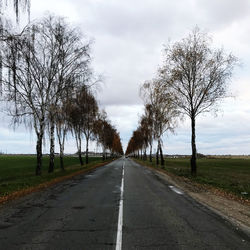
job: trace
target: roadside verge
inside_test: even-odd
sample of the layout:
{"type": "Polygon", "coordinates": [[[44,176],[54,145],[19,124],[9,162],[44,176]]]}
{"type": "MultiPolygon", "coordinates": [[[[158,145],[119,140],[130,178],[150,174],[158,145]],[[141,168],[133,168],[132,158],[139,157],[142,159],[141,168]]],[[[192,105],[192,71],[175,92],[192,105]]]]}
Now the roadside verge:
{"type": "Polygon", "coordinates": [[[95,165],[85,166],[83,169],[72,172],[66,175],[61,176],[59,177],[55,177],[54,179],[47,181],[44,182],[37,185],[26,188],[16,191],[13,192],[7,195],[1,196],[0,197],[0,204],[2,204],[15,199],[22,197],[31,193],[39,191],[45,189],[58,183],[63,181],[68,180],[74,177],[75,176],[82,174],[86,174],[92,171],[97,168],[101,167],[108,164],[113,161],[113,159],[108,161],[107,161],[94,164],[95,165]]]}

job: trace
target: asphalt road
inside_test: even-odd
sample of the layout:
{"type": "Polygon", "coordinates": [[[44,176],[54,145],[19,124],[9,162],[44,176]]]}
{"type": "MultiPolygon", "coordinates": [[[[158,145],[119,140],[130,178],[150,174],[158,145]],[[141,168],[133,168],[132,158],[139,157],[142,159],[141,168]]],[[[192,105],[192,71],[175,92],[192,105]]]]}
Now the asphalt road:
{"type": "Polygon", "coordinates": [[[29,195],[0,207],[0,250],[21,249],[101,249],[153,249],[216,249],[220,250],[227,249],[250,249],[250,237],[202,205],[198,203],[180,190],[172,186],[152,171],[139,165],[128,159],[119,159],[86,175],[81,175],[57,185],[44,191],[29,195]]]}

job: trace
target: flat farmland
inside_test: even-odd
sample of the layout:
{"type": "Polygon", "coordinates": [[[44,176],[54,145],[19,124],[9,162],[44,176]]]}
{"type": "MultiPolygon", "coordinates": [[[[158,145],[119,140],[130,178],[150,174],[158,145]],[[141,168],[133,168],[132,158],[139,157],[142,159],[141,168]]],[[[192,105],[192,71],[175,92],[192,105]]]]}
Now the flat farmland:
{"type": "MultiPolygon", "coordinates": [[[[211,157],[207,158],[197,159],[197,177],[192,177],[190,173],[190,158],[165,158],[165,164],[164,169],[169,172],[179,176],[183,176],[188,178],[194,181],[202,184],[206,184],[228,191],[237,195],[243,198],[250,199],[250,159],[246,157],[225,157],[227,158],[219,157],[211,157]]],[[[154,159],[152,165],[148,162],[146,163],[156,167],[155,160],[154,159]]]]}
{"type": "Polygon", "coordinates": [[[11,194],[13,192],[38,185],[45,182],[50,181],[58,177],[65,176],[85,168],[86,169],[92,166],[97,163],[102,161],[102,157],[89,157],[89,165],[80,166],[78,157],[72,156],[65,156],[64,163],[65,171],[60,170],[60,166],[59,157],[55,157],[55,169],[54,173],[48,173],[49,159],[48,155],[43,157],[42,176],[35,176],[36,156],[34,155],[0,155],[0,197],[11,194]]]}

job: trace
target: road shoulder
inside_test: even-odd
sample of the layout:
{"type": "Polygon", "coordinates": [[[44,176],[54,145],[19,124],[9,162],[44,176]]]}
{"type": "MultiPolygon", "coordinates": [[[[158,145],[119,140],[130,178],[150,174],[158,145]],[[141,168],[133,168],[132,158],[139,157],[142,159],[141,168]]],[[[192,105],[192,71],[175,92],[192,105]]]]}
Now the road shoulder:
{"type": "Polygon", "coordinates": [[[250,235],[250,206],[247,204],[243,204],[239,202],[220,195],[216,193],[201,187],[200,185],[194,185],[190,182],[178,177],[179,176],[169,175],[166,171],[147,166],[140,162],[136,162],[139,164],[147,168],[152,170],[158,177],[163,179],[182,190],[188,195],[194,199],[210,209],[214,212],[230,222],[236,227],[236,230],[240,229],[244,231],[250,235]]]}

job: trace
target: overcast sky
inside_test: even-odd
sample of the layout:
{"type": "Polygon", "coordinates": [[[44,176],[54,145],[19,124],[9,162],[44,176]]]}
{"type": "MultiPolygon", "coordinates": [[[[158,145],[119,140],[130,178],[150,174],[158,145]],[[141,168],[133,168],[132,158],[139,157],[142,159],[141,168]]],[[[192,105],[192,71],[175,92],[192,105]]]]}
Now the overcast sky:
{"type": "MultiPolygon", "coordinates": [[[[98,99],[101,106],[105,107],[109,117],[120,133],[125,151],[129,139],[138,122],[138,118],[142,113],[143,107],[139,95],[139,87],[146,80],[151,79],[162,61],[162,54],[163,45],[180,39],[187,35],[196,26],[212,35],[215,47],[223,47],[227,52],[231,52],[240,59],[241,66],[236,69],[230,85],[230,91],[235,97],[225,100],[220,106],[220,111],[216,116],[209,114],[197,118],[197,144],[198,152],[208,154],[250,154],[250,49],[249,45],[250,39],[250,0],[174,0],[46,0],[31,0],[31,19],[42,17],[46,11],[66,17],[69,22],[80,27],[87,37],[94,40],[92,48],[93,66],[97,73],[102,73],[105,77],[105,82],[98,95],[98,99]]],[[[35,138],[26,128],[20,127],[15,130],[9,128],[8,118],[4,117],[0,125],[0,151],[11,153],[35,153],[35,138]]],[[[175,134],[166,134],[164,138],[164,152],[172,154],[190,154],[191,150],[190,142],[191,138],[190,122],[188,117],[184,122],[180,122],[175,134]]],[[[74,141],[69,140],[66,146],[66,152],[76,152],[74,141]]]]}

